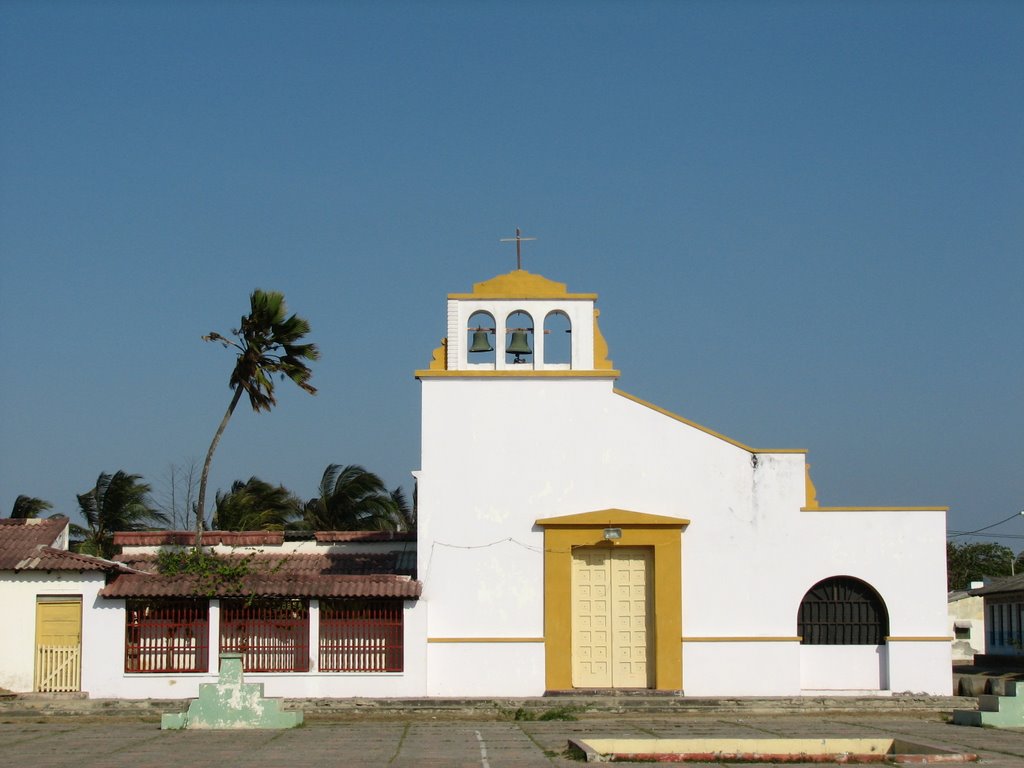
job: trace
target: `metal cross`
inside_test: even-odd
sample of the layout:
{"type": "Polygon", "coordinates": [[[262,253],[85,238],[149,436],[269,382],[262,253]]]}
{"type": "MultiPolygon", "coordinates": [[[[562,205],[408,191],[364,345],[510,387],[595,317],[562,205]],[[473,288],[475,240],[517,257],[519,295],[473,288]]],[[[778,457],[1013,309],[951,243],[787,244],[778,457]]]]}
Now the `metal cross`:
{"type": "Polygon", "coordinates": [[[521,241],[532,241],[538,239],[534,237],[525,237],[521,236],[521,232],[519,227],[517,227],[515,237],[511,238],[501,238],[500,242],[516,242],[517,270],[521,270],[521,241]]]}

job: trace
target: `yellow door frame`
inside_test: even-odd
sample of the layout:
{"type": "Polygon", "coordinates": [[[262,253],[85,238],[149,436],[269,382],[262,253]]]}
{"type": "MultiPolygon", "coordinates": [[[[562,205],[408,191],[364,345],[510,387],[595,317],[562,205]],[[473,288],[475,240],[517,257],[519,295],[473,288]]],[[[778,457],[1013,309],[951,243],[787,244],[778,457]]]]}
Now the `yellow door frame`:
{"type": "Polygon", "coordinates": [[[571,604],[572,552],[575,547],[641,547],[653,550],[653,604],[650,608],[654,619],[654,688],[658,690],[680,690],[682,685],[681,620],[681,560],[682,530],[690,520],[617,509],[616,508],[537,520],[536,524],[544,529],[544,564],[545,682],[547,690],[567,690],[572,688],[572,608],[571,604]],[[605,529],[620,529],[620,539],[605,539],[605,529]]]}

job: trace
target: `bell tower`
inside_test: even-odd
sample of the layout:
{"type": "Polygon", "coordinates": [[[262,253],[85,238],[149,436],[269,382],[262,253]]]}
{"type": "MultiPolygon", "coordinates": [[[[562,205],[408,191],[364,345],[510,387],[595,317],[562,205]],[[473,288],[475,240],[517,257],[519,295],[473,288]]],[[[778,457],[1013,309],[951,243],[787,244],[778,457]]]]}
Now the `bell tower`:
{"type": "Polygon", "coordinates": [[[618,374],[608,356],[607,345],[599,329],[595,294],[568,293],[566,285],[522,269],[516,270],[475,284],[472,293],[449,294],[447,304],[447,336],[435,353],[428,369],[415,372],[418,378],[440,376],[592,376],[617,378],[618,374]]]}

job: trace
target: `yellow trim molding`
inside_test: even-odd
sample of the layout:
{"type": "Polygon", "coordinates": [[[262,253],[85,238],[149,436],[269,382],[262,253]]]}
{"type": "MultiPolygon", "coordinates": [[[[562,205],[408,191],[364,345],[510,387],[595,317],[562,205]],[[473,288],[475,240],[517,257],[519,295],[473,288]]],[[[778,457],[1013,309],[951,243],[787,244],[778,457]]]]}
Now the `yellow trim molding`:
{"type": "Polygon", "coordinates": [[[446,337],[441,340],[440,346],[433,351],[429,371],[442,371],[447,369],[447,353],[448,339],[446,337]]]}
{"type": "Polygon", "coordinates": [[[606,340],[600,330],[598,320],[600,313],[600,309],[594,308],[593,313],[593,346],[594,368],[601,370],[611,371],[614,367],[612,362],[608,357],[609,348],[606,340]]]}
{"type": "Polygon", "coordinates": [[[950,508],[945,506],[923,507],[908,507],[848,506],[842,507],[802,507],[800,512],[948,512],[950,508]]]}
{"type": "Polygon", "coordinates": [[[890,636],[886,637],[886,642],[950,642],[954,640],[954,637],[950,636],[890,636]]]}
{"type": "Polygon", "coordinates": [[[428,643],[445,643],[449,644],[458,643],[544,643],[544,637],[501,638],[503,637],[431,637],[426,639],[428,643]]]}
{"type": "Polygon", "coordinates": [[[553,298],[591,300],[596,300],[597,294],[571,294],[567,292],[566,284],[554,281],[537,274],[531,273],[525,270],[514,270],[508,273],[474,284],[473,292],[469,294],[461,293],[449,294],[448,299],[522,299],[553,298]]]}
{"type": "Polygon", "coordinates": [[[805,463],[805,509],[819,509],[819,504],[817,498],[815,486],[811,478],[810,470],[812,465],[805,463]]]}
{"type": "Polygon", "coordinates": [[[799,642],[803,639],[799,636],[779,636],[775,637],[767,636],[755,636],[743,637],[745,636],[715,637],[681,637],[682,643],[738,643],[769,642],[773,643],[780,642],[799,642]]]}
{"type": "Polygon", "coordinates": [[[437,370],[416,370],[413,375],[417,378],[534,378],[595,378],[614,379],[620,377],[620,372],[616,370],[437,370]]]}
{"type": "Polygon", "coordinates": [[[619,389],[616,388],[612,391],[616,394],[668,417],[685,424],[751,453],[759,454],[763,453],[790,454],[806,454],[808,449],[760,449],[751,447],[692,421],[619,389]]]}
{"type": "Polygon", "coordinates": [[[682,656],[680,642],[682,623],[681,565],[682,529],[690,522],[684,519],[617,509],[608,509],[537,520],[536,524],[544,529],[544,547],[545,678],[548,691],[572,689],[572,557],[574,548],[605,547],[635,547],[652,549],[653,554],[653,614],[655,618],[654,641],[654,687],[659,690],[679,690],[682,686],[682,656]],[[603,539],[604,528],[621,528],[621,538],[614,544],[603,539]]]}

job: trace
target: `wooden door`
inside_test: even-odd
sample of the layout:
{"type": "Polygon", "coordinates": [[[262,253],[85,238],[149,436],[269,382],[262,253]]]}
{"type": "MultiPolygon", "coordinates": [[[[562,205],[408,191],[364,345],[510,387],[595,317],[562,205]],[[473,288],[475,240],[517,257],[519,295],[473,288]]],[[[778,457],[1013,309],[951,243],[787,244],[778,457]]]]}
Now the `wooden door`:
{"type": "Polygon", "coordinates": [[[82,605],[80,597],[38,597],[37,601],[36,622],[36,654],[34,690],[44,692],[63,692],[80,690],[81,667],[81,623],[82,605]]]}
{"type": "Polygon", "coordinates": [[[650,672],[654,669],[651,644],[650,618],[651,554],[649,550],[634,548],[581,548],[573,552],[572,592],[573,620],[573,686],[586,688],[635,687],[642,688],[651,686],[650,672]]]}

